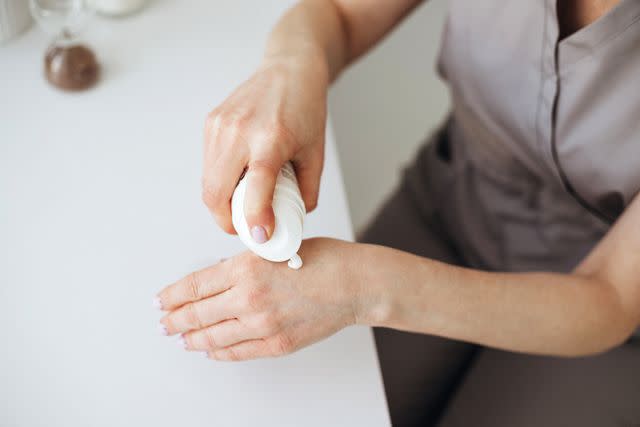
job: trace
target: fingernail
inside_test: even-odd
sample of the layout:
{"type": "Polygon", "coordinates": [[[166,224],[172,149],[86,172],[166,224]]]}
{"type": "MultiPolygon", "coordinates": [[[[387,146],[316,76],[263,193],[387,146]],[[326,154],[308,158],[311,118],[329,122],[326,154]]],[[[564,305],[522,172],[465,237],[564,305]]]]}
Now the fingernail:
{"type": "Polygon", "coordinates": [[[183,349],[185,349],[187,348],[187,344],[185,339],[182,336],[178,338],[176,342],[179,347],[183,349]]]}
{"type": "Polygon", "coordinates": [[[255,242],[261,244],[266,242],[267,240],[267,235],[266,231],[263,227],[259,226],[256,226],[252,227],[251,232],[252,237],[255,242]]]}
{"type": "Polygon", "coordinates": [[[154,308],[161,310],[162,310],[162,303],[159,297],[155,296],[152,303],[154,308]]]}
{"type": "Polygon", "coordinates": [[[168,331],[166,326],[165,325],[160,323],[158,326],[158,330],[161,335],[166,336],[168,335],[168,331]]]}

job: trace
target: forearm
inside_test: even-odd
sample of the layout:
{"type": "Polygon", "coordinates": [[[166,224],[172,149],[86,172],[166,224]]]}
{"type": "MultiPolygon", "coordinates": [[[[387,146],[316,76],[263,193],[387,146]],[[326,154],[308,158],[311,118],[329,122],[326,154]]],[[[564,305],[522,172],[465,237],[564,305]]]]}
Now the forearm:
{"type": "Polygon", "coordinates": [[[327,74],[329,81],[333,80],[345,65],[347,60],[346,44],[345,35],[338,10],[331,1],[323,0],[305,0],[298,3],[285,13],[273,30],[268,40],[265,55],[265,61],[285,59],[315,62],[319,66],[326,67],[327,74]]]}
{"type": "Polygon", "coordinates": [[[265,60],[280,59],[296,59],[326,68],[328,81],[333,81],[346,66],[373,46],[381,39],[399,22],[419,4],[422,0],[397,0],[390,2],[386,0],[302,0],[284,14],[270,35],[265,53],[265,60]]]}
{"type": "Polygon", "coordinates": [[[363,248],[360,265],[365,266],[358,276],[364,278],[360,291],[364,302],[359,308],[359,322],[457,339],[508,350],[529,353],[567,356],[591,354],[603,351],[618,344],[628,337],[635,326],[632,319],[613,287],[594,278],[572,274],[536,273],[491,273],[457,267],[383,247],[368,245],[363,248]]]}

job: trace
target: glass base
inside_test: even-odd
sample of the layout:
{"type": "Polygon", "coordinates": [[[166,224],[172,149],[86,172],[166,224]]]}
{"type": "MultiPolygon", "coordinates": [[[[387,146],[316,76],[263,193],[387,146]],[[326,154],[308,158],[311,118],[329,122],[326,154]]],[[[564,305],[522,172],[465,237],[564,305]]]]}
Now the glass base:
{"type": "Polygon", "coordinates": [[[92,50],[88,47],[76,42],[72,42],[68,39],[62,37],[61,42],[57,40],[47,49],[44,61],[45,71],[45,75],[48,81],[54,86],[63,90],[70,91],[80,91],[88,89],[94,86],[99,79],[100,71],[100,66],[92,50]]]}

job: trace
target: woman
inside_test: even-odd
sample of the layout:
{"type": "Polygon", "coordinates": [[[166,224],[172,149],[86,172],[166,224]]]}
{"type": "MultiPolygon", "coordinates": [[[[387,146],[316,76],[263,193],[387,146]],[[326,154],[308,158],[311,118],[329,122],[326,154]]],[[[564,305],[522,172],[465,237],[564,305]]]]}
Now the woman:
{"type": "MultiPolygon", "coordinates": [[[[215,360],[241,360],[285,354],[320,340],[353,323],[380,327],[374,331],[394,425],[573,426],[637,425],[640,421],[640,346],[631,339],[640,322],[640,197],[634,197],[640,188],[640,102],[637,93],[640,80],[640,2],[632,0],[541,0],[534,2],[452,0],[438,69],[451,87],[453,110],[445,125],[419,153],[400,185],[356,244],[323,238],[303,242],[304,268],[297,272],[246,253],[195,273],[161,291],[157,301],[168,313],[161,321],[169,335],[182,333],[186,349],[206,352],[215,360]]],[[[229,199],[245,167],[249,187],[244,211],[255,241],[267,242],[274,228],[271,201],[278,169],[288,160],[293,160],[307,210],[315,208],[322,166],[327,90],[340,71],[374,45],[420,2],[413,0],[304,0],[287,12],[271,34],[262,64],[253,76],[210,114],[206,126],[203,197],[221,227],[233,234],[229,199]]]]}

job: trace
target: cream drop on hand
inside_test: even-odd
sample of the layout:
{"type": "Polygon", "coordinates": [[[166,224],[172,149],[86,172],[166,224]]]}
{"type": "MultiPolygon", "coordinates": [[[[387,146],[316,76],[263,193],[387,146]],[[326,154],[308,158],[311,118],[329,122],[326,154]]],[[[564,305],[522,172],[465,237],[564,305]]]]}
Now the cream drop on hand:
{"type": "Polygon", "coordinates": [[[289,268],[298,269],[302,266],[302,260],[297,253],[302,242],[303,227],[306,212],[292,163],[288,161],[279,171],[274,192],[272,206],[275,218],[275,226],[271,238],[265,243],[258,243],[253,240],[244,213],[244,202],[246,191],[246,177],[242,178],[238,184],[232,197],[232,222],[241,241],[253,252],[264,259],[275,262],[288,261],[289,268]]]}

